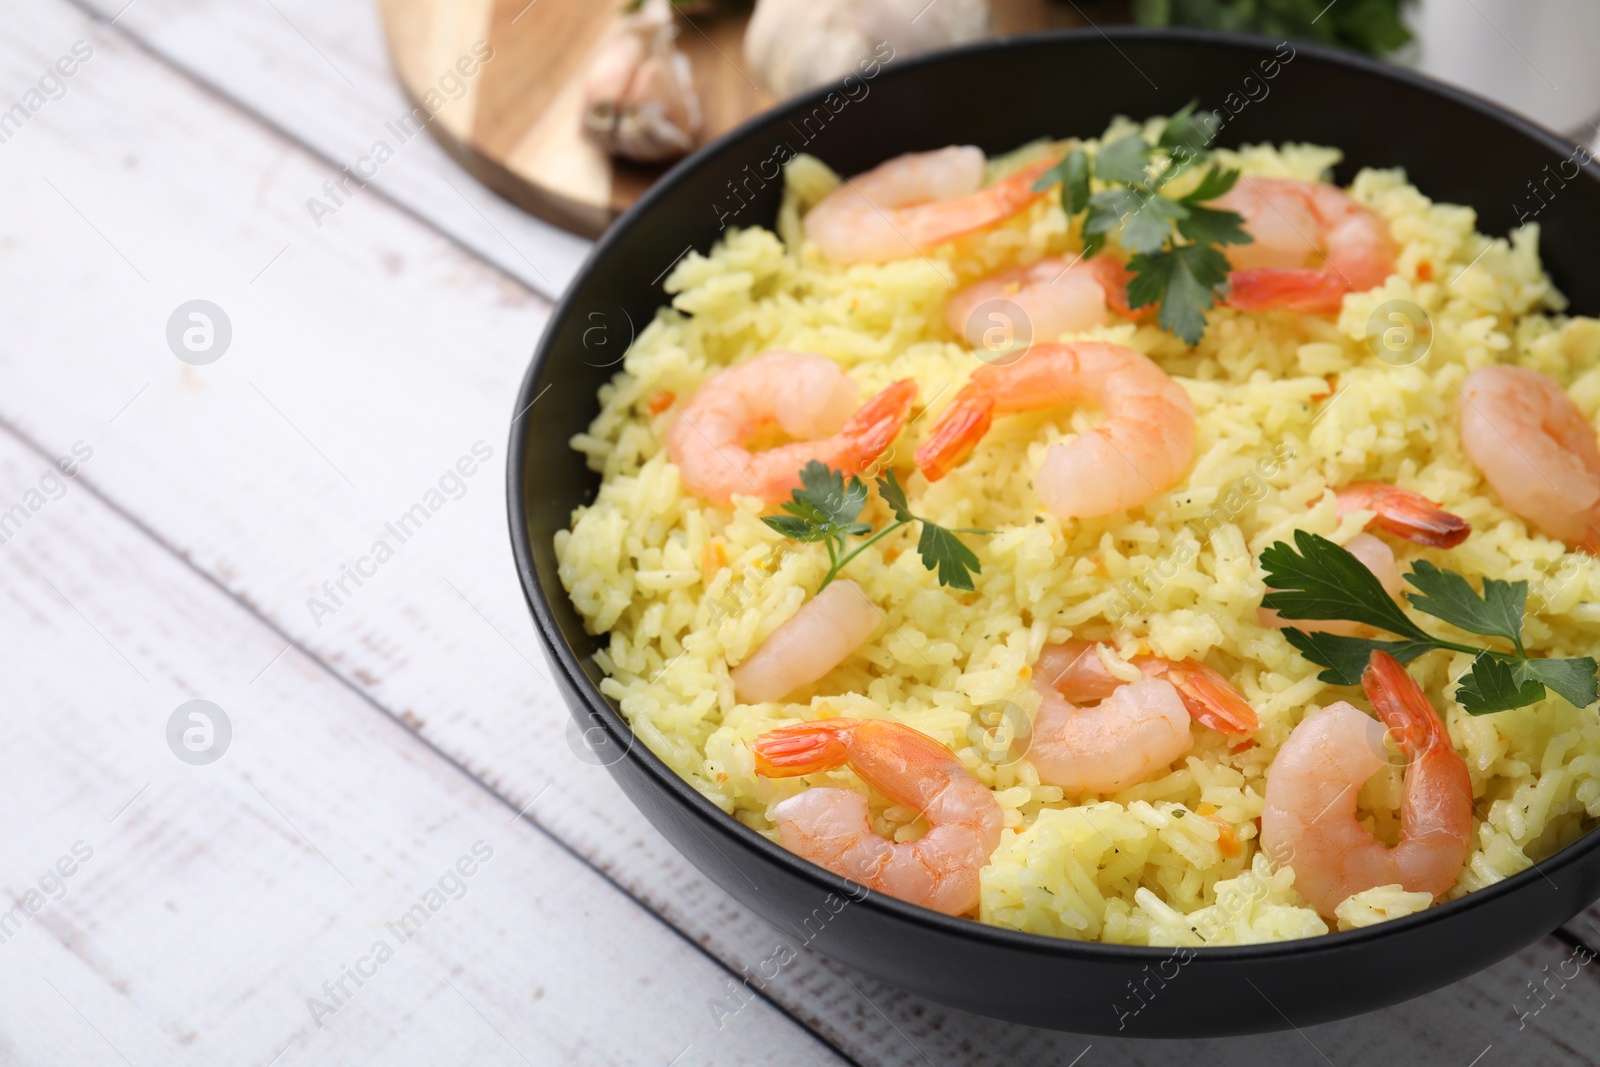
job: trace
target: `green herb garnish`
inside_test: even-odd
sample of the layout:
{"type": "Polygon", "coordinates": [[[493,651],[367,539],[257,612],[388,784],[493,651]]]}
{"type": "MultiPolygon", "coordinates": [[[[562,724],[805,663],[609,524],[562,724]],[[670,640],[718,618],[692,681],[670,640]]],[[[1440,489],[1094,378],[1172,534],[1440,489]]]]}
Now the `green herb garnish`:
{"type": "Polygon", "coordinates": [[[1133,253],[1129,263],[1128,307],[1135,309],[1159,304],[1159,326],[1193,345],[1203,336],[1207,312],[1226,292],[1229,264],[1219,245],[1251,243],[1239,214],[1202,206],[1232,189],[1240,172],[1212,167],[1189,194],[1172,199],[1160,191],[1175,178],[1211,159],[1207,146],[1220,122],[1212,112],[1198,112],[1193,100],[1167,121],[1155,146],[1134,133],[1102,146],[1092,158],[1081,148],[1075,148],[1037,179],[1033,189],[1042,191],[1060,183],[1062,208],[1069,218],[1083,213],[1084,259],[1100,253],[1109,235],[1118,234],[1121,245],[1133,253]],[[1108,187],[1091,193],[1090,174],[1108,187]]]}
{"type": "Polygon", "coordinates": [[[831,565],[817,591],[824,590],[844,566],[872,544],[913,522],[922,524],[917,549],[927,570],[937,570],[939,584],[967,591],[974,590],[971,574],[982,572],[977,555],[956,537],[958,533],[985,534],[991,531],[976,529],[948,529],[912,513],[894,471],[876,478],[877,488],[897,520],[874,534],[870,524],[855,521],[866,502],[868,491],[858,475],[846,482],[842,473],[814,459],[801,471],[802,487],[791,492],[791,500],[780,505],[787,515],[763,516],[763,522],[783,536],[800,542],[823,542],[828,552],[831,565]],[[847,551],[847,538],[871,535],[868,539],[847,551]]]}
{"type": "Polygon", "coordinates": [[[1536,704],[1550,690],[1577,707],[1587,707],[1600,698],[1595,677],[1600,667],[1594,658],[1548,659],[1530,657],[1523,646],[1522,631],[1528,582],[1484,579],[1480,593],[1461,575],[1423,560],[1415,561],[1404,579],[1418,591],[1406,594],[1412,608],[1476,635],[1503,640],[1511,649],[1480,648],[1435,637],[1409,618],[1367,567],[1349,551],[1320,536],[1296,530],[1294,547],[1278,541],[1261,552],[1270,590],[1261,603],[1288,619],[1339,620],[1365,624],[1398,636],[1400,640],[1387,641],[1286,629],[1286,637],[1307,659],[1327,669],[1318,678],[1334,684],[1357,685],[1374,649],[1386,650],[1403,664],[1433,650],[1449,650],[1475,656],[1471,669],[1460,678],[1455,698],[1473,716],[1536,704]]]}
{"type": "Polygon", "coordinates": [[[1400,12],[1406,0],[1348,0],[1333,5],[1325,0],[1133,0],[1132,15],[1139,24],[1161,26],[1188,26],[1316,41],[1379,56],[1401,47],[1412,39],[1400,12]]]}

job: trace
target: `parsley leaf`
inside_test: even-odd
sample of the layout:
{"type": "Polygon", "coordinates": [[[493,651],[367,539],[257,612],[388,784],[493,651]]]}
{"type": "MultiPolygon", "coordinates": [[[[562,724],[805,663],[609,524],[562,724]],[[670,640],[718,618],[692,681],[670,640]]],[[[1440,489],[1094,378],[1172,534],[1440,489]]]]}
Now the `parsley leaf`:
{"type": "Polygon", "coordinates": [[[1184,203],[1193,204],[1217,198],[1230,191],[1236,183],[1241,173],[1236,169],[1223,169],[1214,167],[1207,171],[1195,189],[1181,198],[1184,203]]]}
{"type": "Polygon", "coordinates": [[[1408,640],[1388,641],[1351,637],[1289,628],[1284,632],[1287,640],[1311,662],[1329,668],[1318,675],[1320,680],[1338,685],[1359,685],[1374,650],[1385,651],[1402,663],[1406,663],[1435,648],[1430,642],[1408,640]]]}
{"type": "Polygon", "coordinates": [[[1159,303],[1158,324],[1191,345],[1197,343],[1204,334],[1206,322],[1205,312],[1214,306],[1219,288],[1225,285],[1228,273],[1228,263],[1225,256],[1215,248],[1205,244],[1189,244],[1154,253],[1136,253],[1129,261],[1128,268],[1132,274],[1127,291],[1128,305],[1134,309],[1159,303]]]}
{"type": "Polygon", "coordinates": [[[1358,685],[1373,650],[1384,650],[1406,663],[1434,649],[1473,654],[1472,667],[1459,679],[1455,697],[1471,715],[1504,711],[1537,703],[1551,690],[1576,707],[1585,708],[1600,700],[1599,665],[1594,658],[1546,659],[1528,657],[1520,639],[1528,583],[1485,579],[1481,594],[1461,575],[1418,559],[1405,579],[1420,592],[1407,594],[1413,608],[1471,633],[1507,640],[1516,652],[1478,649],[1431,635],[1407,616],[1370,571],[1352,553],[1317,535],[1295,531],[1295,547],[1277,541],[1261,553],[1270,590],[1261,603],[1288,619],[1340,620],[1361,623],[1400,636],[1394,641],[1285,630],[1286,639],[1310,661],[1327,669],[1317,677],[1333,684],[1358,685]]]}
{"type": "Polygon", "coordinates": [[[1228,263],[1218,246],[1251,242],[1239,214],[1202,206],[1204,202],[1226,193],[1238,179],[1238,171],[1212,167],[1189,193],[1176,199],[1162,195],[1161,189],[1181,173],[1212,158],[1208,146],[1222,124],[1217,113],[1198,110],[1198,100],[1192,100],[1167,120],[1154,146],[1135,132],[1105,144],[1091,157],[1081,148],[1074,149],[1040,176],[1032,188],[1041,192],[1060,182],[1062,209],[1070,219],[1082,213],[1083,259],[1097,255],[1114,233],[1132,256],[1127,266],[1134,277],[1127,294],[1131,309],[1160,305],[1159,325],[1190,344],[1196,344],[1204,334],[1207,313],[1227,291],[1228,263]],[[1107,187],[1091,192],[1090,174],[1107,187]]]}
{"type": "Polygon", "coordinates": [[[1221,120],[1214,111],[1198,111],[1198,99],[1193,99],[1168,119],[1158,139],[1158,146],[1175,155],[1187,157],[1190,162],[1199,162],[1208,157],[1207,147],[1220,128],[1221,120]]]}
{"type": "Polygon", "coordinates": [[[1324,0],[1132,0],[1133,20],[1147,26],[1190,26],[1236,32],[1255,32],[1280,40],[1286,37],[1323,42],[1379,56],[1401,47],[1411,39],[1401,13],[1405,0],[1347,0],[1333,5],[1324,0]]]}
{"type": "Polygon", "coordinates": [[[1135,191],[1123,188],[1104,190],[1092,195],[1089,199],[1082,231],[1084,242],[1083,258],[1091,258],[1100,251],[1109,235],[1116,232],[1125,220],[1139,210],[1140,202],[1138,195],[1135,191]]]}
{"type": "Polygon", "coordinates": [[[937,570],[940,584],[968,591],[975,590],[970,574],[981,573],[981,566],[975,553],[956,537],[956,533],[926,519],[915,516],[910,510],[903,490],[894,471],[890,469],[876,480],[880,495],[889,505],[900,525],[914,521],[922,523],[917,549],[926,569],[937,570]]]}
{"type": "Polygon", "coordinates": [[[792,515],[779,515],[775,516],[763,516],[762,521],[768,526],[784,536],[794,540],[811,543],[827,540],[830,535],[824,525],[816,522],[808,517],[799,517],[792,515]]]}
{"type": "Polygon", "coordinates": [[[975,553],[950,530],[925,520],[919,520],[923,524],[917,547],[925,568],[929,570],[937,568],[939,584],[967,591],[974,590],[971,573],[981,573],[981,566],[975,553]]]}
{"type": "Polygon", "coordinates": [[[950,530],[912,514],[904,490],[892,468],[875,480],[881,496],[891,509],[896,521],[874,534],[872,525],[856,521],[865,503],[868,490],[857,475],[846,482],[842,473],[814,460],[801,471],[802,487],[791,492],[791,499],[780,506],[790,514],[763,516],[762,521],[781,536],[804,543],[825,543],[831,565],[817,592],[829,585],[843,567],[873,543],[913,522],[922,523],[918,549],[926,569],[938,571],[939,584],[970,591],[975,589],[970,575],[982,572],[977,555],[956,537],[957,533],[986,534],[986,530],[950,530]],[[847,550],[848,537],[870,535],[865,541],[847,550]]]}
{"type": "Polygon", "coordinates": [[[1591,656],[1571,659],[1544,659],[1532,658],[1513,661],[1513,668],[1519,679],[1536,681],[1554,692],[1575,707],[1586,708],[1600,698],[1596,677],[1599,666],[1591,656]]]}
{"type": "Polygon", "coordinates": [[[1420,559],[1414,562],[1406,580],[1421,592],[1406,594],[1413,608],[1475,634],[1503,638],[1514,645],[1519,654],[1523,654],[1521,633],[1528,583],[1524,581],[1509,582],[1485,578],[1481,597],[1462,576],[1420,559]]]}
{"type": "Polygon", "coordinates": [[[1151,147],[1137,134],[1131,134],[1101,147],[1094,161],[1094,175],[1105,182],[1127,185],[1143,185],[1146,180],[1146,174],[1151,147]]]}
{"type": "Polygon", "coordinates": [[[1243,228],[1243,219],[1237,213],[1192,205],[1187,205],[1183,216],[1177,222],[1177,230],[1197,246],[1251,243],[1252,239],[1243,228]]]}
{"type": "MultiPolygon", "coordinates": [[[[871,526],[854,521],[866,502],[867,490],[858,477],[852,477],[848,486],[844,481],[842,472],[833,470],[816,460],[811,460],[801,472],[802,488],[791,491],[791,499],[780,506],[807,526],[805,536],[797,536],[775,523],[783,517],[775,516],[763,518],[769,526],[786,536],[805,541],[822,541],[870,532],[871,526]]],[[[785,526],[795,530],[793,523],[785,522],[785,526]]]]}
{"type": "Polygon", "coordinates": [[[1485,651],[1477,656],[1468,672],[1460,680],[1455,697],[1470,714],[1481,715],[1526,706],[1544,699],[1548,688],[1576,707],[1587,707],[1600,697],[1596,681],[1597,661],[1588,657],[1573,659],[1546,659],[1512,658],[1507,655],[1485,651]]]}
{"type": "Polygon", "coordinates": [[[893,470],[889,469],[886,474],[875,479],[880,495],[889,506],[897,521],[904,523],[914,520],[915,516],[910,511],[905,492],[893,470]]]}
{"type": "Polygon", "coordinates": [[[1087,155],[1082,149],[1075,148],[1040,176],[1032,187],[1034,192],[1044,192],[1057,183],[1062,185],[1062,207],[1070,217],[1083,211],[1090,198],[1090,167],[1087,155]]]}
{"type": "Polygon", "coordinates": [[[1138,211],[1143,203],[1138,191],[1126,188],[1113,188],[1094,193],[1088,200],[1088,212],[1084,226],[1084,232],[1106,234],[1115,232],[1125,219],[1138,211]]]}
{"type": "Polygon", "coordinates": [[[1537,680],[1519,679],[1511,664],[1486,650],[1478,655],[1471,668],[1460,680],[1454,697],[1470,715],[1478,715],[1510,710],[1537,702],[1545,697],[1545,686],[1537,680]]]}
{"type": "Polygon", "coordinates": [[[1334,43],[1374,55],[1381,55],[1396,50],[1411,40],[1411,35],[1399,13],[1399,0],[1353,0],[1346,10],[1334,17],[1332,31],[1334,43]]]}
{"type": "Polygon", "coordinates": [[[1261,604],[1291,619],[1340,620],[1362,623],[1417,640],[1430,641],[1429,635],[1408,618],[1371,571],[1348,550],[1323,537],[1298,529],[1294,535],[1299,554],[1281,541],[1262,551],[1261,559],[1271,591],[1261,604]]]}
{"type": "Polygon", "coordinates": [[[1126,217],[1120,240],[1124,246],[1137,253],[1151,254],[1159,252],[1170,236],[1172,221],[1186,219],[1192,210],[1178,202],[1156,194],[1149,194],[1138,198],[1138,207],[1126,217]]]}

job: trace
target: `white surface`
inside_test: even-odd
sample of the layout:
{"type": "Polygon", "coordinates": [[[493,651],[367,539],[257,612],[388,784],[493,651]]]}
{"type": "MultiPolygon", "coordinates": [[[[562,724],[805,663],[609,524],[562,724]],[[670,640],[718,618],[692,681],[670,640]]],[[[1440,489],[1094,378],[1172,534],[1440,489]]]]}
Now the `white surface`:
{"type": "MultiPolygon", "coordinates": [[[[26,1064],[138,1064],[303,1063],[661,1063],[688,1048],[680,1063],[768,1063],[770,1054],[827,1061],[826,1049],[764,1003],[720,1031],[702,1005],[723,992],[723,969],[342,684],[324,666],[283,648],[280,636],[78,484],[8,540],[0,626],[6,634],[8,717],[0,758],[11,817],[0,843],[0,886],[18,898],[79,841],[85,861],[0,948],[0,1062],[26,1064]],[[163,729],[171,710],[196,697],[221,705],[232,724],[233,741],[217,763],[189,767],[167,750],[163,729]],[[391,927],[465,856],[477,858],[454,876],[406,940],[391,927]],[[369,977],[336,995],[323,987],[358,965],[369,977]],[[630,1026],[602,1024],[613,1005],[625,1005],[630,1026]],[[393,958],[370,959],[380,941],[393,958]]],[[[19,500],[49,464],[8,434],[0,434],[0,500],[19,500]]]]}
{"type": "MultiPolygon", "coordinates": [[[[317,228],[303,200],[317,194],[321,183],[370,152],[376,139],[394,140],[385,127],[411,110],[391,71],[375,0],[74,0],[78,5],[112,19],[147,51],[179,70],[204,91],[214,92],[236,105],[236,118],[265,124],[292,138],[313,160],[316,179],[299,192],[291,222],[298,231],[317,228]]],[[[356,199],[389,198],[548,298],[558,294],[570,279],[591,244],[525,213],[478,185],[428,137],[414,137],[400,146],[356,199]]],[[[321,220],[323,230],[338,229],[345,212],[321,220]]]]}
{"type": "MultiPolygon", "coordinates": [[[[46,461],[81,439],[95,450],[76,482],[0,549],[5,628],[16,662],[1,774],[8,808],[33,816],[0,846],[0,886],[19,894],[57,854],[151,780],[66,896],[21,936],[0,949],[0,1063],[122,1062],[95,1042],[90,1020],[134,1062],[266,1062],[292,1041],[280,1062],[521,1062],[494,1042],[496,1027],[532,1062],[667,1062],[689,1045],[680,1062],[827,1062],[827,1043],[863,1064],[1069,1064],[1092,1043],[949,1012],[852,974],[807,950],[766,992],[821,1040],[759,1000],[718,1031],[708,1005],[784,936],[742,910],[664,844],[599,769],[575,757],[517,588],[505,536],[502,455],[515,387],[549,307],[537,292],[473,255],[472,224],[442,198],[360,195],[318,230],[303,208],[328,173],[320,141],[392,94],[370,10],[345,4],[139,0],[109,28],[61,0],[11,1],[0,53],[0,104],[82,37],[97,54],[0,152],[0,288],[7,314],[0,352],[0,511],[46,461]],[[395,960],[323,1029],[312,1026],[304,1000],[478,836],[498,849],[486,879],[395,960]],[[330,618],[313,619],[305,604],[481,440],[494,458],[330,618]],[[235,748],[212,767],[185,767],[166,750],[161,730],[173,707],[194,695],[237,709],[235,748]],[[164,341],[168,314],[196,296],[220,304],[233,323],[233,347],[210,367],[180,364],[164,341]],[[549,1019],[535,992],[555,982],[562,1009],[549,1019]],[[83,1017],[35,980],[45,973],[83,1017]],[[434,974],[448,974],[480,1016],[434,974]]],[[[1569,949],[1552,938],[1456,987],[1367,1018],[1253,1039],[1185,1044],[1192,1063],[1318,1061],[1461,1062],[1565,1062],[1595,1042],[1592,977],[1573,983],[1519,1031],[1516,1013],[1569,949]]],[[[530,262],[571,248],[469,185],[433,147],[417,140],[415,190],[446,174],[517,237],[530,262]]],[[[1167,1063],[1172,1046],[1095,1039],[1082,1063],[1167,1063]]]]}

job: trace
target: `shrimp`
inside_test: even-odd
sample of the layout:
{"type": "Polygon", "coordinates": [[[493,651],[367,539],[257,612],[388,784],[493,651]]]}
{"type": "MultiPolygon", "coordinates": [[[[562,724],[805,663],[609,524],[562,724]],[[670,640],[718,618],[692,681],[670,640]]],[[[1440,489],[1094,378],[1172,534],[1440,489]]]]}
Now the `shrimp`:
{"type": "Polygon", "coordinates": [[[1176,482],[1187,471],[1193,455],[1195,424],[1193,405],[1186,391],[1146,356],[1128,347],[1103,343],[1036,343],[1015,363],[979,367],[914,455],[917,464],[929,481],[940,479],[969,455],[987,431],[994,416],[1086,401],[1099,405],[1111,416],[1097,428],[1052,446],[1033,481],[1042,503],[1051,513],[1062,518],[1107,515],[1141,505],[1176,482]]]}
{"type": "Polygon", "coordinates": [[[1341,517],[1356,511],[1368,511],[1374,514],[1366,525],[1367,529],[1376,528],[1427,547],[1450,548],[1459,544],[1471,533],[1471,525],[1458,516],[1445,511],[1435,502],[1417,493],[1388,483],[1367,481],[1349,484],[1335,491],[1337,514],[1341,517]]]}
{"type": "Polygon", "coordinates": [[[778,701],[803,686],[819,680],[868,640],[883,615],[855,582],[843,578],[830,584],[784,623],[775,629],[756,651],[731,672],[737,700],[747,704],[778,701]]]}
{"type": "Polygon", "coordinates": [[[1298,893],[1323,916],[1333,918],[1336,907],[1355,893],[1397,883],[1409,892],[1428,892],[1437,898],[1453,887],[1468,855],[1473,827],[1473,798],[1467,765],[1452,747],[1442,721],[1422,690],[1393,656],[1375,650],[1362,679],[1363,688],[1409,762],[1404,773],[1400,843],[1391,849],[1378,841],[1356,820],[1357,794],[1363,783],[1386,763],[1383,725],[1342,700],[1305,718],[1292,732],[1269,767],[1262,831],[1262,847],[1278,867],[1293,867],[1298,893]]]}
{"type": "Polygon", "coordinates": [[[1555,379],[1531,368],[1489,365],[1470,372],[1461,388],[1461,431],[1464,448],[1508,509],[1570,546],[1600,556],[1600,453],[1594,428],[1555,379]]]}
{"type": "MultiPolygon", "coordinates": [[[[1384,589],[1392,598],[1398,598],[1403,588],[1399,566],[1392,550],[1386,543],[1371,534],[1362,533],[1354,536],[1343,546],[1376,576],[1384,589]]],[[[1325,633],[1342,636],[1364,636],[1376,632],[1373,628],[1360,623],[1343,620],[1324,620],[1306,619],[1286,620],[1275,610],[1263,607],[1258,609],[1258,620],[1263,627],[1282,629],[1292,627],[1305,632],[1325,633]]]]}
{"type": "Polygon", "coordinates": [[[1043,780],[1070,793],[1113,793],[1146,780],[1188,752],[1193,745],[1190,718],[1221,732],[1240,735],[1253,732],[1259,725],[1255,711],[1220,674],[1199,661],[1170,661],[1151,656],[1137,656],[1130,662],[1141,671],[1141,678],[1128,683],[1112,674],[1099,654],[1099,644],[1075,640],[1043,649],[1034,666],[1033,684],[1044,698],[1034,722],[1028,757],[1043,780]],[[1099,703],[1091,708],[1080,705],[1096,699],[1099,703]]]}
{"type": "Polygon", "coordinates": [[[871,787],[896,804],[920,810],[931,828],[915,842],[895,843],[875,834],[870,827],[868,797],[852,790],[817,786],[778,803],[772,810],[783,847],[839,875],[899,899],[951,915],[967,914],[976,907],[979,895],[979,873],[998,844],[1004,818],[994,795],[943,745],[906,726],[879,720],[842,718],[796,724],[767,732],[753,743],[757,773],[770,778],[812,774],[847,764],[871,787]]]}
{"type": "Polygon", "coordinates": [[[973,146],[953,146],[934,151],[904,154],[847,180],[811,209],[804,218],[804,232],[826,258],[838,263],[879,263],[912,257],[971,232],[990,227],[1020,212],[1043,195],[1031,186],[1056,160],[1040,160],[987,187],[982,187],[985,163],[984,152],[973,146]]]}
{"type": "Polygon", "coordinates": [[[1041,260],[1027,267],[1001,271],[970,285],[951,297],[946,305],[947,326],[971,347],[995,351],[1011,347],[1025,348],[1033,339],[1054,340],[1064,333],[1081,331],[1109,323],[1112,309],[1129,316],[1126,300],[1127,271],[1109,257],[1101,256],[1088,260],[1055,257],[1041,260]],[[1011,308],[988,307],[993,301],[1005,301],[1011,308]],[[996,329],[1005,335],[996,344],[996,329]]]}
{"type": "Polygon", "coordinates": [[[1354,202],[1342,189],[1328,183],[1245,177],[1210,206],[1240,214],[1253,243],[1228,245],[1224,250],[1231,264],[1229,305],[1242,311],[1285,310],[1316,314],[1338,313],[1346,293],[1369,290],[1382,284],[1395,269],[1395,249],[1386,222],[1374,212],[1354,202]]]}
{"type": "Polygon", "coordinates": [[[903,426],[916,396],[915,383],[908,379],[890,385],[857,409],[855,383],[830,359],[817,354],[773,351],[714,374],[694,393],[666,434],[666,446],[688,492],[725,507],[735,493],[757,497],[770,504],[780,501],[801,484],[800,470],[812,459],[851,474],[865,469],[885,450],[903,426]],[[776,429],[800,440],[759,452],[749,450],[752,439],[776,429]]]}

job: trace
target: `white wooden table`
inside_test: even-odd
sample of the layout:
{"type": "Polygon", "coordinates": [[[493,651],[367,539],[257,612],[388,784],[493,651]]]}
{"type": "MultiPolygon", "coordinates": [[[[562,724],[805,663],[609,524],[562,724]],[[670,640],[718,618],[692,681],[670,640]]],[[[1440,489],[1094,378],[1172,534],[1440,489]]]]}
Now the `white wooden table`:
{"type": "Polygon", "coordinates": [[[18,905],[0,913],[0,1064],[572,1064],[831,1063],[943,1065],[1372,1062],[1472,1064],[1594,1062],[1600,1041],[1594,968],[1563,984],[1576,940],[1600,938],[1586,917],[1472,980],[1373,1016],[1250,1039],[1169,1045],[1038,1032],[944,1009],[852,973],[809,951],[733,1017],[711,1010],[789,933],[766,927],[692,869],[643,821],[601,769],[577,757],[517,588],[503,523],[503,453],[515,387],[551,305],[587,247],[486,194],[424,137],[413,138],[332,216],[314,220],[305,204],[408,109],[391,79],[374,10],[361,0],[5,0],[0,67],[0,607],[7,703],[0,715],[0,890],[18,905]],[[326,614],[307,607],[476,445],[493,458],[456,484],[425,526],[326,614]],[[195,298],[214,302],[232,326],[227,351],[207,366],[180,361],[166,339],[173,311],[195,298]],[[200,766],[178,759],[166,736],[175,709],[196,698],[219,706],[233,733],[220,759],[200,766]]]}

